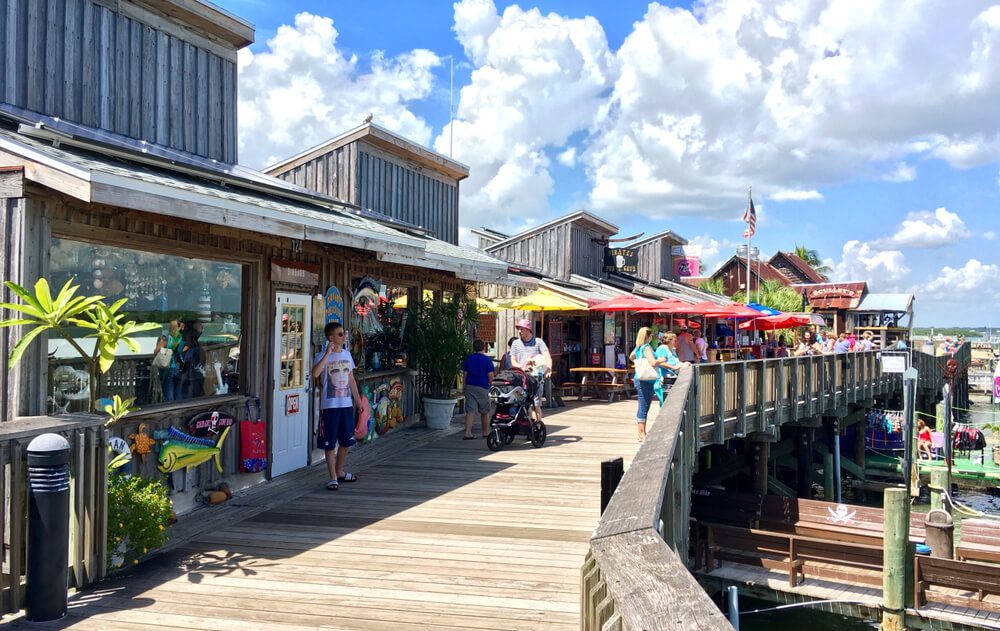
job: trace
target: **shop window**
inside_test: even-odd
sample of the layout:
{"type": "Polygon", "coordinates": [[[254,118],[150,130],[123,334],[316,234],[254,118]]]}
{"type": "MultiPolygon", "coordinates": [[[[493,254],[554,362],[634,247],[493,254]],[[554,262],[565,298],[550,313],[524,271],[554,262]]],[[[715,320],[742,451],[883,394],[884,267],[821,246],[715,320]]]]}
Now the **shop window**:
{"type": "MultiPolygon", "coordinates": [[[[210,260],[174,256],[54,238],[50,253],[50,281],[59,288],[69,279],[80,286],[78,295],[103,295],[108,303],[125,298],[126,319],[160,323],[163,329],[144,332],[133,337],[141,347],[137,354],[121,344],[113,367],[99,379],[98,398],[105,401],[116,395],[135,398],[138,406],[238,392],[241,327],[243,318],[242,265],[210,260]],[[172,350],[168,367],[156,367],[152,361],[164,345],[172,350]]],[[[84,411],[90,394],[86,363],[66,340],[57,335],[50,335],[48,345],[49,362],[48,405],[51,414],[84,411]]],[[[95,345],[84,328],[67,329],[81,348],[91,352],[95,345]]]]}
{"type": "Polygon", "coordinates": [[[285,305],[281,306],[282,314],[281,318],[280,345],[281,350],[279,384],[279,389],[300,389],[304,386],[305,372],[305,351],[303,347],[305,325],[305,307],[301,305],[285,305]]]}
{"type": "Polygon", "coordinates": [[[369,372],[391,369],[406,364],[401,341],[401,334],[410,292],[404,287],[389,287],[377,279],[370,277],[362,277],[354,280],[349,327],[349,343],[351,352],[358,369],[369,372]]]}

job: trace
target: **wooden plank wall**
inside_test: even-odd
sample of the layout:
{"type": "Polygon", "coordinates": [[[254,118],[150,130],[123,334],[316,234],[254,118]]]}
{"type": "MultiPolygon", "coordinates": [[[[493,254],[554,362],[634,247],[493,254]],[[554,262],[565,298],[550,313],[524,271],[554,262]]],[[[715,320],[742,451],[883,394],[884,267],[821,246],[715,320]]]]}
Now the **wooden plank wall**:
{"type": "Polygon", "coordinates": [[[489,250],[491,255],[502,260],[531,267],[540,271],[552,278],[567,280],[573,271],[571,231],[573,226],[567,222],[551,226],[547,229],[489,250]]]}
{"type": "Polygon", "coordinates": [[[236,97],[236,52],[214,40],[203,39],[165,19],[130,3],[104,4],[90,0],[5,0],[0,9],[0,100],[15,106],[230,163],[237,160],[236,97]]]}
{"type": "Polygon", "coordinates": [[[454,244],[458,243],[459,190],[457,181],[360,141],[356,141],[323,154],[276,176],[295,184],[427,229],[438,239],[454,244]]]}
{"type": "Polygon", "coordinates": [[[585,276],[600,277],[603,273],[603,259],[605,246],[593,240],[606,236],[595,231],[589,230],[579,225],[572,225],[571,246],[570,245],[572,260],[571,273],[585,276]]]}

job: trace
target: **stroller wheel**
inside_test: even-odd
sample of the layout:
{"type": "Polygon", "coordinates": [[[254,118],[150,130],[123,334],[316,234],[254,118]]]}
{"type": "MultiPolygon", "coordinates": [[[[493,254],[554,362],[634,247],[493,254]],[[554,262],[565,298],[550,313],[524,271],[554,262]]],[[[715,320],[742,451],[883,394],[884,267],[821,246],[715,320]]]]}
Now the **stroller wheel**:
{"type": "Polygon", "coordinates": [[[492,451],[497,451],[501,449],[503,445],[503,440],[501,436],[499,428],[493,428],[486,437],[486,443],[488,448],[492,451]]]}
{"type": "Polygon", "coordinates": [[[544,444],[547,434],[547,430],[545,424],[541,421],[535,421],[531,427],[531,436],[530,436],[532,445],[536,448],[540,447],[544,444]]]}
{"type": "Polygon", "coordinates": [[[503,431],[503,436],[504,444],[508,445],[512,443],[516,435],[516,431],[512,428],[508,428],[503,431]]]}

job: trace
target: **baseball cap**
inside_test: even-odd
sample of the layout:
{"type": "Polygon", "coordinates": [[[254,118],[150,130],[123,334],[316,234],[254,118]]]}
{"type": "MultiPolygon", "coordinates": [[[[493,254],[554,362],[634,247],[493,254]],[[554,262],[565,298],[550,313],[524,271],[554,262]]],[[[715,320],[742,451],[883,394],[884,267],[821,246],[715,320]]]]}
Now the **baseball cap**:
{"type": "Polygon", "coordinates": [[[529,319],[524,318],[517,321],[515,328],[522,328],[532,332],[533,329],[532,324],[529,319]]]}

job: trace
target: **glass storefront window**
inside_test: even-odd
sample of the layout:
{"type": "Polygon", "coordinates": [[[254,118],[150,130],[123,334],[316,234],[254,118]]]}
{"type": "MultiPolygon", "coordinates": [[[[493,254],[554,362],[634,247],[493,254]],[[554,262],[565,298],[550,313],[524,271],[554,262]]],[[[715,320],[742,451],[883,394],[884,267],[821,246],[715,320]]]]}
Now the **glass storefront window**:
{"type": "MultiPolygon", "coordinates": [[[[241,265],[210,260],[181,257],[54,238],[50,254],[50,283],[58,289],[69,279],[80,286],[77,295],[101,295],[110,303],[126,297],[126,319],[162,323],[162,329],[145,332],[133,337],[141,346],[138,354],[121,344],[114,366],[99,379],[98,398],[135,397],[137,406],[237,392],[239,388],[240,341],[243,310],[241,265]],[[152,360],[161,353],[171,355],[165,366],[157,367],[152,360]]],[[[90,395],[86,364],[74,348],[61,337],[50,334],[48,345],[49,361],[48,407],[51,414],[84,411],[90,395]]],[[[86,352],[95,348],[85,329],[72,328],[68,331],[86,352]]]]}

